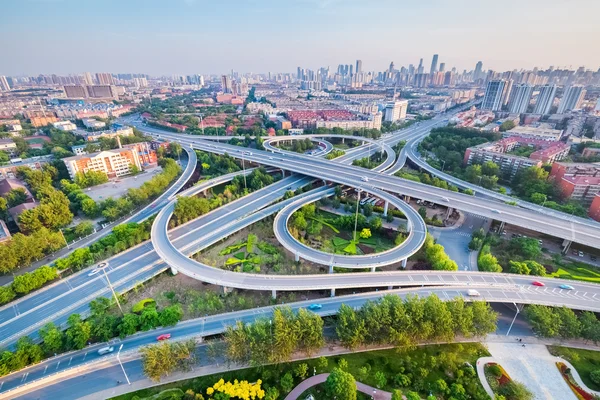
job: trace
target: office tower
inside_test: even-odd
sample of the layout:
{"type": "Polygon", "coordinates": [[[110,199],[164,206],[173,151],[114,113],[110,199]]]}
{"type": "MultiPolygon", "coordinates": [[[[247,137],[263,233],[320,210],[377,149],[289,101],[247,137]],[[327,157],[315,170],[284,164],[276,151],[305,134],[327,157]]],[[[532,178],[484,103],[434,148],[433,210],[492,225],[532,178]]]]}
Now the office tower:
{"type": "Polygon", "coordinates": [[[430,74],[432,74],[437,71],[438,58],[438,54],[434,54],[433,56],[431,65],[430,70],[430,74]]]}
{"type": "Polygon", "coordinates": [[[481,106],[481,110],[488,110],[497,111],[501,110],[502,104],[502,98],[506,84],[506,81],[502,80],[490,80],[487,85],[484,97],[481,106]]]}
{"type": "Polygon", "coordinates": [[[534,87],[528,84],[518,84],[513,86],[510,96],[508,104],[508,109],[510,113],[525,113],[530,102],[534,87]]]}
{"type": "Polygon", "coordinates": [[[506,84],[504,89],[502,101],[502,105],[505,106],[508,104],[509,99],[514,82],[512,79],[502,78],[506,80],[506,84]]]}
{"type": "Polygon", "coordinates": [[[204,83],[205,84],[203,75],[199,75],[199,85],[202,87],[204,87],[204,83]]]}
{"type": "Polygon", "coordinates": [[[439,70],[439,72],[445,72],[445,63],[440,63],[439,70]]]}
{"type": "Polygon", "coordinates": [[[424,69],[423,64],[423,59],[421,58],[418,66],[417,71],[418,74],[422,74],[424,69]]]}
{"type": "Polygon", "coordinates": [[[92,85],[94,84],[92,76],[90,72],[85,72],[83,76],[84,84],[88,85],[92,85]]]}
{"type": "Polygon", "coordinates": [[[402,100],[400,101],[396,101],[387,103],[385,110],[385,121],[392,122],[405,119],[407,111],[408,105],[408,100],[402,100]]]}
{"type": "Polygon", "coordinates": [[[222,75],[221,80],[221,84],[223,93],[232,93],[232,84],[231,79],[230,77],[226,75],[222,75]]]}
{"type": "Polygon", "coordinates": [[[394,69],[394,63],[393,60],[390,64],[388,71],[388,72],[392,72],[394,69]]]}
{"type": "Polygon", "coordinates": [[[362,60],[357,60],[356,63],[356,74],[358,74],[362,73],[362,60]]]}
{"type": "Polygon", "coordinates": [[[556,92],[557,87],[553,84],[547,84],[540,87],[535,108],[534,109],[534,114],[548,114],[553,104],[556,92]]]}
{"type": "Polygon", "coordinates": [[[6,76],[0,76],[0,91],[10,91],[11,89],[11,88],[7,79],[6,76]]]}
{"type": "Polygon", "coordinates": [[[475,68],[473,76],[473,80],[475,81],[482,78],[482,61],[478,61],[475,68]]]}
{"type": "Polygon", "coordinates": [[[302,80],[303,78],[302,69],[301,67],[297,67],[297,78],[298,80],[302,80]]]}
{"type": "Polygon", "coordinates": [[[558,107],[557,113],[562,114],[566,112],[572,110],[579,109],[586,93],[586,91],[582,85],[575,85],[568,87],[563,96],[558,107]]]}
{"type": "Polygon", "coordinates": [[[444,73],[444,86],[455,86],[456,81],[455,74],[455,73],[451,71],[448,71],[444,73]]]}
{"type": "Polygon", "coordinates": [[[114,84],[114,80],[111,74],[109,73],[96,73],[96,77],[99,85],[112,85],[114,84]]]}

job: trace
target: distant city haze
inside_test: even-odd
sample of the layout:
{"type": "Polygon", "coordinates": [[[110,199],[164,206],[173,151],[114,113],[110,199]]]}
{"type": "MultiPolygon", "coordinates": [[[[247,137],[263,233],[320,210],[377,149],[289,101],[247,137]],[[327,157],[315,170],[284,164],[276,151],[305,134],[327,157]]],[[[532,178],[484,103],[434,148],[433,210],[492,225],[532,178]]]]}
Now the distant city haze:
{"type": "Polygon", "coordinates": [[[449,68],[472,70],[479,59],[483,61],[484,69],[505,70],[539,67],[586,67],[595,71],[600,65],[599,39],[600,35],[600,0],[508,0],[497,2],[476,0],[378,1],[354,0],[110,0],[3,0],[1,5],[0,44],[3,55],[0,59],[0,75],[36,75],[42,73],[66,74],[87,71],[135,72],[159,75],[226,72],[232,69],[243,72],[292,72],[299,65],[311,68],[349,63],[361,58],[363,71],[381,71],[392,61],[398,66],[418,63],[421,57],[427,67],[434,53],[449,68]]]}

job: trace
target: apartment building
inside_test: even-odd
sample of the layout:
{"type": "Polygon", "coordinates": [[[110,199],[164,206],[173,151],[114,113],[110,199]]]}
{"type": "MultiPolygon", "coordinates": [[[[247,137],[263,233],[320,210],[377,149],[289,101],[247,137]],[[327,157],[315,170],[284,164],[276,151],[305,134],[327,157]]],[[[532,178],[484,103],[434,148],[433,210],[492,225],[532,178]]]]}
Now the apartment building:
{"type": "Polygon", "coordinates": [[[123,148],[98,152],[85,155],[81,155],[65,158],[63,160],[72,179],[80,172],[97,171],[106,173],[109,178],[114,178],[130,174],[130,165],[134,165],[140,170],[156,164],[156,155],[155,151],[151,149],[149,144],[143,145],[140,143],[123,148]]]}
{"type": "Polygon", "coordinates": [[[85,132],[81,135],[84,136],[87,141],[97,141],[101,138],[115,138],[121,136],[133,136],[133,128],[122,128],[120,129],[116,129],[103,131],[89,132],[85,132]]]}
{"type": "Polygon", "coordinates": [[[564,199],[576,200],[587,204],[591,204],[598,193],[600,193],[600,177],[582,176],[563,176],[557,183],[559,190],[559,195],[564,199]]]}
{"type": "Polygon", "coordinates": [[[588,215],[593,219],[600,222],[600,192],[598,193],[597,193],[593,199],[588,212],[588,215]]]}
{"type": "Polygon", "coordinates": [[[560,130],[542,127],[523,126],[519,126],[503,133],[503,137],[519,136],[525,138],[535,139],[549,141],[558,141],[562,136],[562,130],[560,130]]]}

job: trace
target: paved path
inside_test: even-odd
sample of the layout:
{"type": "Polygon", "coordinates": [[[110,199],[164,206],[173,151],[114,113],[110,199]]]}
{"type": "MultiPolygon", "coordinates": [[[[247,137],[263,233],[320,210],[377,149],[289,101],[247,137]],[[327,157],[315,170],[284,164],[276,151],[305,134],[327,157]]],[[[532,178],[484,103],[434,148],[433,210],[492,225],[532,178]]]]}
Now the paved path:
{"type": "MultiPolygon", "coordinates": [[[[329,373],[323,373],[309,378],[303,381],[292,390],[285,398],[285,400],[294,400],[298,399],[300,395],[310,388],[319,384],[324,383],[329,375],[329,373]]],[[[391,400],[391,393],[383,391],[377,389],[359,382],[356,382],[357,390],[368,395],[372,396],[374,400],[391,400]]]]}

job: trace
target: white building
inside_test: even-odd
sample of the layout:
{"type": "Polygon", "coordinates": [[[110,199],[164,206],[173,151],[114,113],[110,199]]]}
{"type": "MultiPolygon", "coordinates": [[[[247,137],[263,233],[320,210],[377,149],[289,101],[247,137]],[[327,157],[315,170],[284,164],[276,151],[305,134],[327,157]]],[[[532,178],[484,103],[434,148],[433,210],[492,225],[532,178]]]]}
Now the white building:
{"type": "Polygon", "coordinates": [[[548,128],[525,126],[519,126],[503,133],[503,137],[519,136],[525,138],[541,140],[548,141],[557,141],[561,139],[562,135],[562,130],[552,129],[548,128]]]}
{"type": "Polygon", "coordinates": [[[408,100],[402,100],[400,101],[396,101],[388,103],[385,108],[385,115],[384,120],[387,122],[395,122],[399,120],[403,120],[406,119],[407,110],[408,106],[408,100]]]}
{"type": "Polygon", "coordinates": [[[574,85],[567,88],[562,98],[558,107],[557,113],[562,114],[568,111],[579,109],[584,98],[586,93],[586,91],[582,85],[574,85]]]}
{"type": "Polygon", "coordinates": [[[53,123],[54,128],[64,131],[72,131],[76,129],[77,129],[76,125],[70,121],[61,121],[53,123]]]}
{"type": "Polygon", "coordinates": [[[483,100],[481,104],[481,109],[484,110],[498,111],[501,110],[504,91],[505,90],[506,82],[505,80],[492,80],[488,82],[483,100]]]}
{"type": "Polygon", "coordinates": [[[106,126],[106,123],[97,120],[92,118],[83,118],[82,121],[85,127],[89,128],[96,129],[102,128],[106,126]]]}
{"type": "Polygon", "coordinates": [[[10,91],[11,89],[11,88],[6,77],[7,76],[0,76],[0,91],[4,92],[5,91],[10,91]]]}
{"type": "Polygon", "coordinates": [[[510,96],[508,104],[508,109],[510,113],[519,114],[526,112],[530,102],[533,92],[534,86],[527,84],[518,84],[513,86],[510,96]]]}
{"type": "Polygon", "coordinates": [[[539,93],[537,99],[536,105],[534,109],[534,114],[548,114],[553,104],[554,99],[556,94],[557,87],[553,84],[547,84],[540,87],[539,93]]]}

